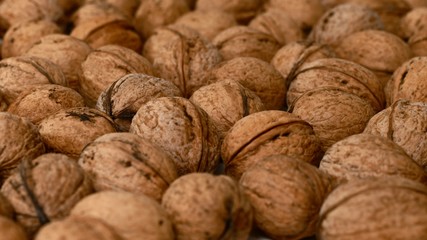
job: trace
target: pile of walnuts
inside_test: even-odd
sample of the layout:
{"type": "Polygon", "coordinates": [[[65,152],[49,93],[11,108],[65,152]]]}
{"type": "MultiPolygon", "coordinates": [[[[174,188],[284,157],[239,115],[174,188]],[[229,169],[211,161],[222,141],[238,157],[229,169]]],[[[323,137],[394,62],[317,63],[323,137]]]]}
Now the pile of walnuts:
{"type": "Polygon", "coordinates": [[[202,240],[319,239],[323,240],[382,239],[427,239],[427,0],[1,0],[0,8],[0,240],[71,240],[88,239],[111,240],[202,240]]]}

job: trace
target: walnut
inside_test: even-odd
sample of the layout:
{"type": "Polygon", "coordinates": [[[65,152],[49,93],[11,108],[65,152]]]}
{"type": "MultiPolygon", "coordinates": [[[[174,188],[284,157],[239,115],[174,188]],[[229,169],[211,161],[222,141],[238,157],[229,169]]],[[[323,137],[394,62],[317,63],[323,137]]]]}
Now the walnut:
{"type": "Polygon", "coordinates": [[[78,162],[86,172],[92,180],[95,190],[99,191],[108,190],[122,190],[137,193],[142,193],[155,199],[160,201],[164,192],[177,177],[177,173],[175,165],[172,159],[165,153],[156,146],[143,138],[131,133],[112,133],[103,135],[87,145],[80,155],[78,162]]]}
{"type": "Polygon", "coordinates": [[[285,15],[289,16],[297,22],[301,27],[303,29],[307,32],[309,32],[311,28],[321,17],[325,10],[323,4],[322,6],[321,0],[267,0],[265,6],[268,9],[277,9],[283,11],[285,15]]]}
{"type": "Polygon", "coordinates": [[[354,94],[367,101],[372,105],[373,109],[377,112],[385,108],[385,98],[382,84],[373,72],[358,64],[350,61],[336,58],[322,58],[303,65],[291,76],[287,79],[290,83],[287,93],[287,101],[289,106],[304,93],[304,92],[323,87],[334,87],[343,91],[354,94]]]}
{"type": "Polygon", "coordinates": [[[60,219],[68,215],[74,205],[84,197],[88,195],[93,191],[91,183],[77,163],[70,158],[62,154],[44,154],[33,160],[28,159],[23,161],[18,168],[6,181],[2,186],[1,191],[9,200],[16,212],[16,218],[18,222],[24,226],[27,232],[31,235],[35,233],[41,226],[47,223],[51,220],[60,219]]]}
{"type": "Polygon", "coordinates": [[[233,58],[240,57],[254,57],[269,62],[281,46],[273,36],[247,26],[235,26],[227,29],[221,32],[213,39],[213,43],[219,50],[224,60],[229,60],[233,58]]]}
{"type": "Polygon", "coordinates": [[[214,124],[206,112],[185,98],[177,97],[163,97],[152,100],[141,106],[132,121],[130,132],[141,136],[156,144],[170,154],[176,164],[179,176],[193,172],[213,172],[219,163],[220,147],[220,139],[214,124]]]}
{"type": "Polygon", "coordinates": [[[22,92],[12,104],[8,107],[8,112],[29,119],[32,123],[37,124],[43,119],[57,112],[57,111],[75,107],[84,107],[84,101],[82,96],[72,89],[58,85],[50,84],[44,84],[42,85],[37,85],[22,92]]]}
{"type": "Polygon", "coordinates": [[[114,231],[113,228],[99,219],[89,217],[73,216],[68,217],[60,220],[54,221],[46,225],[39,231],[34,239],[37,240],[56,240],[60,239],[64,240],[81,239],[87,239],[110,240],[123,240],[123,238],[114,231]]]}
{"type": "Polygon", "coordinates": [[[93,4],[95,3],[106,4],[110,5],[118,10],[123,14],[130,20],[133,18],[136,11],[140,4],[141,0],[85,0],[85,4],[93,4]]]}
{"type": "Polygon", "coordinates": [[[240,119],[253,113],[265,110],[264,105],[259,97],[253,92],[246,88],[236,81],[232,80],[223,80],[203,87],[194,92],[190,99],[194,103],[206,111],[216,125],[221,138],[221,140],[231,127],[240,119]]]}
{"type": "Polygon", "coordinates": [[[216,9],[231,13],[234,17],[239,23],[244,24],[248,23],[261,9],[264,0],[218,0],[214,1],[208,0],[198,0],[196,3],[196,10],[207,10],[216,9]]]}
{"type": "Polygon", "coordinates": [[[377,179],[369,179],[354,181],[350,182],[335,189],[326,199],[322,206],[320,213],[320,217],[317,236],[321,239],[330,240],[340,240],[345,239],[349,240],[364,239],[423,239],[427,238],[427,231],[426,227],[423,223],[427,221],[427,190],[426,186],[420,183],[403,178],[395,176],[377,179]]]}
{"type": "Polygon", "coordinates": [[[104,1],[92,1],[91,3],[87,3],[76,10],[71,17],[70,21],[71,20],[74,26],[79,26],[79,25],[93,21],[96,19],[109,18],[115,17],[117,19],[128,20],[124,14],[120,10],[104,1]]]}
{"type": "Polygon", "coordinates": [[[28,120],[6,112],[0,112],[0,154],[0,186],[10,174],[12,170],[14,170],[24,158],[32,159],[44,153],[45,151],[45,147],[35,126],[28,120]]]}
{"type": "Polygon", "coordinates": [[[186,0],[143,0],[140,5],[138,9],[135,14],[134,21],[134,25],[137,30],[143,37],[147,39],[154,34],[156,29],[166,26],[173,23],[181,16],[190,11],[189,7],[187,4],[186,0]]]}
{"type": "Polygon", "coordinates": [[[207,10],[198,10],[189,12],[183,15],[174,22],[178,25],[183,25],[187,27],[191,28],[197,31],[202,36],[210,40],[211,40],[222,31],[230,27],[236,26],[237,23],[232,14],[226,12],[221,10],[215,9],[211,9],[207,10]]]}
{"type": "Polygon", "coordinates": [[[303,40],[305,34],[302,30],[301,26],[292,18],[282,11],[281,10],[271,9],[259,15],[250,22],[248,26],[252,28],[273,36],[277,41],[281,45],[285,45],[291,42],[303,40]]]}
{"type": "Polygon", "coordinates": [[[318,216],[321,205],[328,194],[332,189],[332,179],[327,175],[318,170],[316,167],[302,161],[283,155],[274,155],[263,159],[244,172],[239,182],[248,198],[254,210],[254,221],[257,227],[274,239],[301,239],[305,237],[313,235],[315,232],[319,217],[318,216]]]}
{"type": "Polygon", "coordinates": [[[0,216],[0,227],[1,237],[6,240],[25,240],[29,239],[24,229],[18,224],[12,220],[3,216],[0,216]]]}
{"type": "Polygon", "coordinates": [[[8,218],[13,219],[15,214],[15,211],[9,200],[0,192],[0,218],[3,217],[4,217],[8,218]]]}
{"type": "Polygon", "coordinates": [[[175,238],[171,222],[168,218],[166,213],[162,207],[153,199],[142,194],[137,194],[121,191],[103,191],[92,194],[80,201],[71,211],[71,216],[79,216],[96,218],[101,220],[112,227],[124,240],[138,240],[142,239],[153,240],[159,239],[166,240],[173,240],[175,238]]]}
{"type": "Polygon", "coordinates": [[[36,57],[20,56],[18,57],[7,58],[0,61],[0,91],[2,91],[6,100],[10,103],[14,101],[22,91],[31,88],[35,85],[42,84],[56,84],[65,86],[69,85],[63,73],[59,67],[48,60],[36,57]]]}
{"type": "Polygon", "coordinates": [[[415,57],[404,63],[399,67],[395,71],[392,76],[390,80],[385,87],[385,91],[387,106],[391,105],[395,102],[400,99],[405,99],[410,100],[416,102],[427,102],[427,82],[424,80],[427,75],[427,57],[415,57]]]}
{"type": "Polygon", "coordinates": [[[6,99],[6,97],[4,93],[0,90],[0,112],[7,111],[7,110],[9,103],[6,99]]]}
{"type": "Polygon", "coordinates": [[[225,137],[221,149],[221,154],[225,167],[225,173],[238,180],[245,171],[269,155],[282,154],[299,159],[317,166],[323,154],[320,147],[320,141],[315,135],[313,129],[310,125],[293,114],[282,111],[270,110],[272,111],[264,111],[252,114],[238,121],[230,130],[225,137]]]}
{"type": "Polygon", "coordinates": [[[2,58],[6,58],[19,56],[25,53],[38,41],[44,36],[51,34],[61,33],[62,31],[57,24],[50,20],[42,19],[38,19],[25,22],[20,22],[10,27],[3,38],[2,51],[2,58]]]}
{"type": "Polygon", "coordinates": [[[42,140],[50,151],[62,153],[74,158],[77,158],[84,147],[98,137],[107,133],[115,132],[116,130],[114,123],[107,115],[95,109],[83,107],[64,109],[42,120],[39,124],[39,130],[42,140]]]}
{"type": "Polygon", "coordinates": [[[137,53],[127,48],[116,45],[107,45],[94,50],[93,50],[81,64],[81,71],[79,74],[80,92],[87,102],[88,106],[94,106],[100,94],[114,82],[126,75],[130,73],[143,73],[149,75],[154,75],[153,67],[149,61],[137,53]]]}
{"type": "Polygon", "coordinates": [[[160,29],[152,36],[147,41],[144,47],[144,51],[143,55],[152,62],[154,68],[158,73],[161,78],[171,81],[178,86],[185,97],[190,97],[193,92],[199,88],[207,84],[206,76],[208,71],[210,70],[222,60],[219,51],[213,45],[198,34],[195,30],[179,25],[175,25],[160,29]]]}
{"type": "Polygon", "coordinates": [[[400,22],[400,27],[402,31],[402,36],[404,39],[408,39],[410,42],[412,37],[417,35],[424,31],[424,30],[427,26],[427,7],[421,7],[419,8],[414,8],[403,17],[402,18],[400,22]]]}
{"type": "Polygon", "coordinates": [[[174,227],[176,239],[193,239],[197,240],[202,239],[239,239],[244,240],[248,239],[252,224],[252,209],[246,197],[235,181],[229,177],[225,176],[216,176],[206,173],[192,173],[181,177],[172,183],[165,193],[162,201],[162,205],[170,218],[174,227]]]}
{"type": "Polygon", "coordinates": [[[357,32],[369,29],[376,29],[383,30],[384,26],[378,14],[368,7],[356,4],[347,3],[345,4],[339,5],[325,12],[313,28],[312,32],[310,34],[309,38],[318,43],[333,46],[340,43],[342,39],[351,34],[357,32]]]}
{"type": "Polygon", "coordinates": [[[59,66],[63,72],[71,88],[77,89],[79,84],[78,75],[78,70],[81,64],[87,56],[92,50],[90,46],[83,41],[67,35],[59,34],[51,34],[43,37],[37,42],[27,51],[26,55],[38,57],[48,59],[59,66]]]}
{"type": "Polygon", "coordinates": [[[379,177],[387,175],[396,175],[427,184],[427,174],[422,167],[409,157],[401,147],[385,137],[362,133],[353,135],[335,143],[326,152],[320,163],[320,170],[325,172],[341,181],[351,181],[355,179],[375,177],[379,177]]]}
{"type": "Polygon", "coordinates": [[[412,9],[423,7],[427,7],[427,2],[424,0],[405,0],[405,2],[407,2],[412,9]]]}
{"type": "Polygon", "coordinates": [[[393,141],[405,150],[406,153],[427,171],[427,139],[426,135],[427,123],[427,103],[421,102],[411,102],[407,100],[397,100],[393,105],[373,116],[367,125],[364,131],[366,133],[378,135],[385,137],[393,141]]]}
{"type": "Polygon", "coordinates": [[[172,82],[159,78],[142,74],[128,74],[111,84],[109,88],[105,89],[100,95],[97,102],[96,107],[98,109],[109,115],[115,122],[121,131],[128,131],[133,117],[141,106],[152,99],[162,97],[180,97],[183,95],[180,91],[172,82]]]}
{"type": "Polygon", "coordinates": [[[353,94],[334,88],[319,88],[304,93],[297,99],[293,103],[290,107],[290,111],[305,121],[312,125],[315,133],[319,138],[321,142],[322,148],[325,151],[334,143],[347,137],[362,132],[370,118],[376,113],[369,102],[353,94]]]}
{"type": "Polygon", "coordinates": [[[280,109],[284,108],[286,101],[286,84],[284,79],[278,71],[270,64],[257,58],[247,57],[239,57],[221,63],[212,70],[209,75],[209,81],[215,82],[227,79],[236,81],[256,94],[262,101],[267,109],[280,109]]]}
{"type": "Polygon", "coordinates": [[[402,40],[398,37],[388,32],[376,30],[367,30],[351,34],[342,40],[341,43],[336,46],[335,51],[337,56],[360,64],[375,72],[381,81],[383,86],[385,86],[393,72],[402,64],[411,58],[413,54],[409,46],[402,40]]]}

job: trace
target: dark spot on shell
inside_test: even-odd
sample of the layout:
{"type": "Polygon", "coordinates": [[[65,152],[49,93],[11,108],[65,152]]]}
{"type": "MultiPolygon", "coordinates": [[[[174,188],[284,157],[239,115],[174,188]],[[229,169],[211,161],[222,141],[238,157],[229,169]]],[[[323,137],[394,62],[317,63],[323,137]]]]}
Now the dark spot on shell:
{"type": "Polygon", "coordinates": [[[86,121],[93,122],[92,118],[94,117],[87,114],[83,113],[70,112],[67,114],[67,118],[68,116],[77,117],[83,122],[86,121]]]}

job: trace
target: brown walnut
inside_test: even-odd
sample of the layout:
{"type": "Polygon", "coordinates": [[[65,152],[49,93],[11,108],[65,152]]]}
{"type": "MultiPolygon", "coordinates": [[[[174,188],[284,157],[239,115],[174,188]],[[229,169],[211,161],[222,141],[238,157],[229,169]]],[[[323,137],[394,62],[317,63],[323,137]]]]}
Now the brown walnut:
{"type": "Polygon", "coordinates": [[[244,24],[248,23],[252,18],[256,16],[259,11],[260,11],[262,6],[263,0],[218,0],[214,1],[208,0],[197,0],[196,5],[196,10],[209,10],[216,9],[224,11],[233,14],[234,17],[239,23],[244,24]]]}
{"type": "Polygon", "coordinates": [[[0,216],[0,230],[2,239],[13,240],[25,240],[29,239],[23,227],[11,219],[7,218],[3,216],[0,216]]]}

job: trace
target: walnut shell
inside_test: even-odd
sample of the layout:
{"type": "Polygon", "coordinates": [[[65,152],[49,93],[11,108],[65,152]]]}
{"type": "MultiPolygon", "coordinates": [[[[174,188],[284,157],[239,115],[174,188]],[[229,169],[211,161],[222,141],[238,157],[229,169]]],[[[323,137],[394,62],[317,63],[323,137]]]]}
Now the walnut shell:
{"type": "Polygon", "coordinates": [[[186,0],[143,0],[139,6],[135,14],[134,20],[134,24],[135,28],[143,37],[147,39],[154,34],[156,29],[166,26],[173,23],[181,16],[190,11],[189,7],[187,4],[186,0]]]}
{"type": "Polygon", "coordinates": [[[264,33],[269,34],[275,38],[280,45],[285,45],[291,42],[303,40],[305,34],[304,33],[301,27],[291,16],[287,15],[284,11],[273,9],[271,9],[259,15],[250,22],[248,26],[252,28],[260,31],[264,33]]]}
{"type": "Polygon", "coordinates": [[[73,216],[68,217],[60,220],[54,221],[44,226],[37,234],[34,240],[67,240],[86,239],[109,240],[124,240],[113,229],[113,228],[99,219],[89,217],[73,216]]]}
{"type": "Polygon", "coordinates": [[[8,218],[13,219],[15,214],[15,211],[9,200],[0,192],[0,218],[3,217],[4,217],[8,218]]]}
{"type": "Polygon", "coordinates": [[[267,109],[280,109],[284,108],[286,101],[286,92],[287,90],[285,81],[279,72],[270,64],[257,58],[247,57],[239,57],[221,63],[212,70],[209,75],[209,81],[214,82],[228,79],[236,81],[256,94],[262,101],[267,109]]]}
{"type": "Polygon", "coordinates": [[[66,86],[68,86],[68,83],[64,76],[64,75],[59,66],[46,59],[36,57],[21,56],[17,57],[13,57],[4,59],[0,61],[0,91],[2,91],[6,100],[10,103],[14,101],[22,91],[31,88],[35,85],[40,84],[56,84],[66,86]]]}
{"type": "Polygon", "coordinates": [[[96,106],[97,109],[102,111],[110,116],[115,122],[121,131],[128,131],[133,117],[141,106],[152,99],[162,97],[180,97],[183,95],[180,91],[172,82],[159,78],[142,74],[127,74],[112,84],[100,94],[96,106]]]}
{"type": "Polygon", "coordinates": [[[379,78],[381,81],[383,86],[385,86],[391,75],[398,67],[411,58],[413,54],[409,46],[402,40],[398,37],[388,32],[376,30],[367,30],[351,34],[342,40],[341,43],[336,46],[335,51],[340,58],[347,59],[357,63],[377,73],[386,73],[385,77],[379,78]]]}
{"type": "Polygon", "coordinates": [[[282,111],[270,110],[272,111],[265,111],[252,114],[238,121],[230,130],[227,134],[223,142],[221,149],[221,154],[225,167],[225,173],[236,179],[240,179],[241,175],[249,168],[269,155],[282,154],[299,159],[317,166],[323,154],[320,148],[320,141],[315,135],[312,127],[306,122],[302,120],[295,115],[282,111]]]}
{"type": "Polygon", "coordinates": [[[1,53],[3,58],[14,57],[22,55],[28,51],[32,46],[44,36],[51,34],[61,33],[62,31],[57,24],[50,20],[44,19],[38,19],[34,20],[25,22],[20,22],[16,24],[11,26],[5,34],[3,38],[2,50],[1,53]]]}
{"type": "Polygon", "coordinates": [[[81,64],[81,72],[79,73],[80,91],[89,106],[94,106],[100,94],[114,82],[126,75],[130,73],[143,73],[149,75],[154,75],[153,67],[149,61],[137,53],[127,48],[116,45],[107,45],[94,50],[93,50],[81,64]]]}
{"type": "Polygon", "coordinates": [[[29,119],[32,123],[37,124],[43,119],[57,112],[57,111],[75,107],[84,107],[84,101],[82,96],[72,89],[58,85],[50,84],[45,84],[41,85],[37,85],[22,92],[17,98],[9,107],[7,111],[13,114],[29,119]]]}
{"type": "Polygon", "coordinates": [[[244,24],[248,23],[261,9],[264,0],[218,0],[214,1],[208,0],[197,0],[196,5],[196,10],[207,10],[216,9],[224,11],[233,14],[234,17],[239,23],[244,24]]]}
{"type": "Polygon", "coordinates": [[[33,159],[45,152],[45,147],[38,132],[36,127],[28,120],[6,112],[0,112],[0,154],[0,186],[4,181],[19,164],[24,158],[33,159]]]}
{"type": "Polygon", "coordinates": [[[84,107],[64,109],[42,120],[39,124],[39,130],[42,140],[51,151],[63,153],[70,156],[70,157],[77,158],[84,147],[98,137],[107,133],[115,132],[116,130],[114,123],[106,114],[98,110],[84,107]]]}
{"type": "Polygon", "coordinates": [[[411,49],[412,53],[413,51],[414,56],[427,56],[427,35],[425,31],[420,31],[412,36],[408,41],[408,44],[411,49]]]}
{"type": "Polygon", "coordinates": [[[151,60],[154,68],[158,73],[160,77],[172,82],[179,87],[185,97],[190,97],[193,92],[199,88],[207,84],[206,76],[209,71],[222,60],[219,51],[209,42],[200,36],[195,30],[179,25],[175,25],[160,29],[151,37],[147,41],[144,47],[144,56],[151,60]]]}
{"type": "Polygon", "coordinates": [[[376,29],[383,30],[384,26],[379,15],[371,9],[365,6],[350,3],[339,5],[325,12],[313,28],[312,32],[310,34],[309,38],[320,44],[326,44],[332,46],[339,44],[345,37],[353,33],[369,29],[376,29]]]}
{"type": "Polygon", "coordinates": [[[257,227],[274,239],[301,239],[307,236],[311,236],[315,233],[320,207],[327,195],[332,189],[332,182],[330,177],[320,171],[315,167],[302,161],[283,155],[275,155],[263,159],[254,165],[245,172],[239,182],[244,192],[247,196],[254,210],[254,221],[257,227]]]}
{"type": "Polygon", "coordinates": [[[70,21],[71,20],[74,26],[78,26],[85,23],[91,22],[97,19],[110,18],[114,17],[117,19],[127,20],[126,16],[118,9],[105,1],[91,1],[91,3],[87,3],[82,6],[75,11],[71,17],[70,21]]]}
{"type": "Polygon", "coordinates": [[[21,226],[12,220],[8,218],[1,216],[0,217],[0,230],[2,239],[13,240],[25,240],[29,239],[25,231],[22,226],[21,226]]]}
{"type": "Polygon", "coordinates": [[[240,57],[254,57],[269,62],[280,48],[281,46],[274,37],[269,34],[264,33],[258,30],[251,28],[247,26],[235,26],[227,29],[221,32],[214,38],[212,42],[219,50],[224,60],[229,60],[233,58],[240,57]]]}
{"type": "Polygon", "coordinates": [[[118,10],[123,14],[129,19],[132,19],[136,11],[140,4],[141,0],[85,0],[85,4],[89,4],[96,3],[106,4],[110,5],[118,10]]]}
{"type": "Polygon", "coordinates": [[[265,110],[264,105],[259,97],[253,92],[234,80],[224,80],[202,87],[193,93],[190,100],[204,110],[205,110],[217,127],[221,138],[222,139],[231,127],[239,120],[244,117],[253,113],[265,110]]]}
{"type": "Polygon", "coordinates": [[[0,112],[2,112],[7,111],[7,110],[9,103],[6,99],[6,97],[4,93],[0,90],[0,112]]]}
{"type": "Polygon", "coordinates": [[[93,48],[98,48],[107,45],[111,45],[113,44],[122,46],[133,50],[137,52],[140,52],[142,48],[142,42],[140,37],[133,28],[127,21],[113,15],[104,17],[96,18],[88,22],[81,23],[78,25],[71,31],[70,36],[83,40],[87,43],[93,48]]]}
{"type": "Polygon", "coordinates": [[[376,113],[370,103],[356,95],[333,88],[320,88],[306,92],[297,99],[294,102],[290,107],[290,111],[305,121],[312,125],[315,133],[321,141],[322,149],[325,151],[334,143],[349,136],[362,132],[370,118],[376,113]]]}
{"type": "Polygon", "coordinates": [[[220,147],[220,138],[214,124],[206,112],[185,98],[177,97],[162,97],[150,101],[142,105],[134,117],[130,128],[130,132],[141,136],[156,144],[170,154],[176,164],[179,176],[192,172],[213,172],[219,163],[220,147]]]}
{"type": "Polygon", "coordinates": [[[385,98],[382,84],[373,72],[358,64],[350,61],[336,58],[322,58],[303,65],[291,76],[287,79],[290,83],[287,93],[287,101],[289,106],[305,92],[322,87],[334,87],[343,91],[354,94],[367,101],[372,105],[373,109],[377,112],[385,108],[385,98]]]}
{"type": "Polygon", "coordinates": [[[388,138],[404,149],[406,153],[427,171],[427,138],[426,134],[427,124],[427,103],[419,102],[411,102],[407,100],[398,100],[393,105],[373,116],[367,125],[364,131],[366,133],[378,135],[388,138]]]}
{"type": "Polygon", "coordinates": [[[427,7],[421,7],[413,9],[409,12],[403,17],[402,18],[400,22],[400,27],[402,30],[402,34],[404,39],[410,39],[414,36],[422,32],[426,29],[427,25],[427,7]]]}
{"type": "Polygon", "coordinates": [[[407,1],[407,5],[408,3],[410,7],[414,9],[417,8],[423,7],[427,7],[427,2],[424,0],[405,0],[406,3],[407,1]]]}
{"type": "Polygon", "coordinates": [[[222,31],[230,27],[236,26],[237,23],[232,14],[221,10],[215,9],[211,9],[207,10],[198,10],[189,12],[183,15],[174,22],[178,25],[183,25],[187,27],[191,28],[195,30],[202,36],[210,40],[211,40],[222,31]]]}
{"type": "Polygon", "coordinates": [[[2,186],[1,191],[9,200],[16,212],[16,218],[18,222],[24,226],[27,232],[31,235],[35,233],[40,227],[51,220],[63,218],[68,215],[74,205],[84,197],[93,192],[92,185],[90,181],[78,164],[70,158],[62,154],[44,154],[31,161],[27,160],[23,161],[16,171],[10,176],[2,186]]]}
{"type": "Polygon", "coordinates": [[[226,239],[244,240],[248,239],[251,230],[253,213],[249,202],[243,192],[235,181],[229,177],[225,176],[216,176],[206,173],[192,173],[181,177],[172,183],[165,193],[162,201],[162,205],[170,218],[173,224],[177,240],[186,239],[202,240],[203,239],[226,239]]]}
{"type": "Polygon", "coordinates": [[[122,190],[135,193],[142,193],[155,199],[160,201],[164,192],[174,180],[178,177],[175,165],[172,159],[158,147],[143,138],[131,133],[110,133],[102,136],[87,145],[80,155],[78,162],[86,172],[92,180],[95,190],[99,191],[108,190],[122,190]]]}
{"type": "Polygon", "coordinates": [[[427,82],[425,79],[427,76],[427,57],[415,57],[405,62],[399,67],[395,70],[391,78],[385,87],[385,91],[387,106],[391,106],[395,102],[400,99],[405,99],[416,102],[427,102],[427,82]]]}
{"type": "Polygon", "coordinates": [[[173,240],[175,236],[173,231],[171,222],[168,218],[166,213],[162,207],[153,199],[142,194],[137,194],[120,191],[102,191],[93,194],[80,201],[71,211],[71,216],[78,216],[98,218],[111,226],[125,240],[138,240],[142,239],[151,240],[155,240],[159,239],[166,240],[173,240]]]}
{"type": "Polygon", "coordinates": [[[26,55],[38,57],[48,59],[54,63],[58,65],[63,72],[71,88],[75,89],[79,86],[78,71],[80,68],[81,63],[85,60],[87,56],[92,50],[90,46],[83,41],[67,35],[59,34],[51,34],[43,37],[37,42],[27,51],[26,55]]]}
{"type": "Polygon", "coordinates": [[[336,178],[340,181],[351,181],[355,179],[375,177],[379,177],[387,175],[395,175],[407,178],[416,181],[427,183],[427,174],[420,165],[419,165],[406,154],[404,150],[392,141],[385,137],[362,133],[353,135],[335,143],[326,152],[320,163],[320,170],[336,178]]]}
{"type": "Polygon", "coordinates": [[[267,10],[272,9],[278,9],[284,12],[284,14],[290,17],[296,21],[300,25],[302,29],[309,31],[314,24],[320,19],[325,10],[324,6],[322,5],[321,0],[267,0],[265,6],[267,10]]]}
{"type": "Polygon", "coordinates": [[[427,226],[424,224],[427,220],[427,189],[425,185],[404,178],[394,177],[353,181],[340,186],[329,195],[322,206],[320,213],[320,218],[318,232],[317,236],[321,239],[328,240],[388,239],[400,239],[404,240],[417,239],[423,239],[427,238],[427,226]]]}

